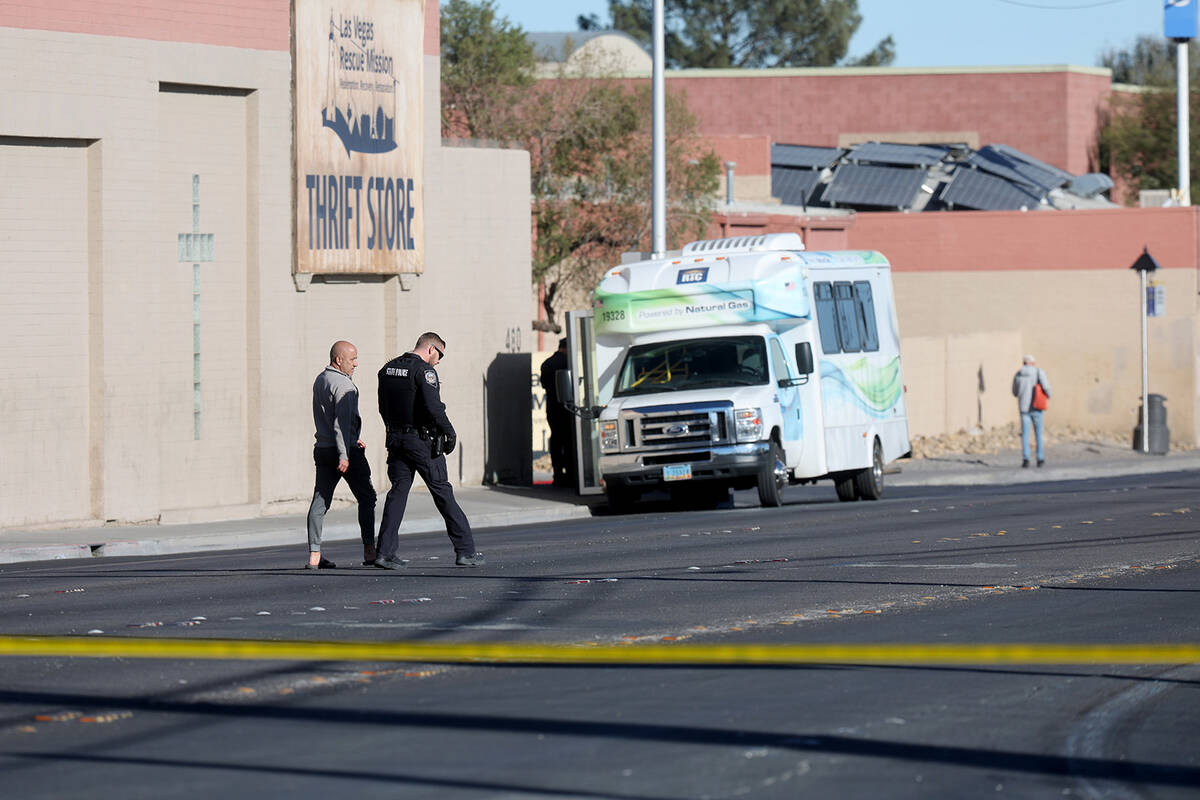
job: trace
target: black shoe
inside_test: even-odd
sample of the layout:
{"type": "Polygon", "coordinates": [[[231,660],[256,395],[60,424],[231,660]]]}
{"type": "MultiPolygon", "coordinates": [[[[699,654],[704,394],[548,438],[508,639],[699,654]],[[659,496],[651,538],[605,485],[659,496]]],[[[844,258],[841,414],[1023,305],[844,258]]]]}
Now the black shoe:
{"type": "Polygon", "coordinates": [[[1022,463],[1022,468],[1028,468],[1030,465],[1030,460],[1028,459],[1024,459],[1022,463]]]}
{"type": "Polygon", "coordinates": [[[1045,460],[1040,458],[1037,462],[1037,467],[1041,467],[1045,465],[1045,460]]]}
{"type": "Polygon", "coordinates": [[[484,565],[485,561],[484,554],[480,552],[476,552],[471,554],[463,553],[457,554],[455,562],[457,566],[469,566],[471,567],[484,565]]]}
{"type": "Polygon", "coordinates": [[[318,564],[314,565],[308,562],[305,566],[306,569],[314,570],[321,569],[331,569],[336,568],[336,564],[328,559],[321,557],[318,564]]]}
{"type": "Polygon", "coordinates": [[[393,557],[377,557],[373,563],[375,567],[383,569],[396,570],[404,568],[407,564],[409,560],[393,557]]]}

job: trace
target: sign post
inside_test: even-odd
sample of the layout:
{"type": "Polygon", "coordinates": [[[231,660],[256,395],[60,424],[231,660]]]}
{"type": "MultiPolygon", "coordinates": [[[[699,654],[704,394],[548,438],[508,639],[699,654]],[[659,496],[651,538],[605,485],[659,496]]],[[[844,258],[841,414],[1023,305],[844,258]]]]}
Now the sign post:
{"type": "Polygon", "coordinates": [[[1149,404],[1148,381],[1148,347],[1147,314],[1148,309],[1147,284],[1147,274],[1158,270],[1158,264],[1144,246],[1144,251],[1133,264],[1131,268],[1139,273],[1139,300],[1142,362],[1141,451],[1145,454],[1149,454],[1149,427],[1148,412],[1149,404]]]}

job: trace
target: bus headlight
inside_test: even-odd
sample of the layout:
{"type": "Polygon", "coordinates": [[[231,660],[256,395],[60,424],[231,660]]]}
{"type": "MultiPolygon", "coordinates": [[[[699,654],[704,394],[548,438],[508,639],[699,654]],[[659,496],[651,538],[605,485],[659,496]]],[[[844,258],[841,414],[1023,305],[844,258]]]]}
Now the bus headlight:
{"type": "Polygon", "coordinates": [[[748,408],[744,409],[736,409],[734,413],[736,441],[747,442],[759,441],[762,435],[763,427],[762,413],[760,408],[748,408]]]}
{"type": "Polygon", "coordinates": [[[618,425],[616,421],[602,421],[599,426],[600,442],[601,452],[613,452],[619,450],[618,429],[618,425]]]}

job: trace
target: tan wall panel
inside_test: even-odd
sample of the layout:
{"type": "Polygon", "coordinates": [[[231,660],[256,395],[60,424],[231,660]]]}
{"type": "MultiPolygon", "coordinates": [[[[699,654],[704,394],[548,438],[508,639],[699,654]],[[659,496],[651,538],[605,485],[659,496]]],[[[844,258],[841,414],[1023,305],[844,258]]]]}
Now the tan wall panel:
{"type": "Polygon", "coordinates": [[[158,186],[164,260],[158,308],[160,425],[161,509],[183,509],[209,505],[235,505],[247,502],[246,427],[247,382],[244,367],[246,347],[246,98],[239,96],[159,92],[160,165],[158,186]],[[193,415],[193,261],[179,261],[177,236],[193,231],[193,175],[199,175],[199,232],[213,234],[214,260],[199,263],[200,341],[200,437],[195,437],[193,415]]]}
{"type": "Polygon", "coordinates": [[[990,331],[948,336],[902,337],[902,352],[910,435],[928,435],[994,427],[1007,423],[1015,412],[1011,392],[1012,364],[1020,362],[1020,334],[1016,331],[990,331]]]}
{"type": "Polygon", "coordinates": [[[0,415],[5,421],[0,438],[6,468],[0,471],[0,526],[82,519],[90,515],[89,451],[88,230],[86,148],[0,143],[0,175],[4,175],[4,189],[0,196],[0,333],[8,355],[0,363],[0,415]]]}
{"type": "Polygon", "coordinates": [[[944,390],[944,383],[946,356],[946,341],[944,337],[926,336],[901,336],[902,367],[906,389],[905,401],[908,417],[910,436],[938,434],[945,429],[946,411],[946,394],[944,390]]]}
{"type": "MultiPolygon", "coordinates": [[[[362,282],[344,283],[314,282],[306,292],[298,293],[289,285],[286,291],[267,291],[264,296],[274,322],[264,325],[263,372],[264,399],[261,426],[264,447],[263,470],[263,498],[266,505],[305,503],[312,497],[314,474],[312,455],[314,428],[312,413],[312,382],[329,362],[329,348],[337,339],[352,341],[359,350],[359,368],[352,377],[360,392],[360,409],[363,420],[363,437],[377,489],[386,486],[384,434],[376,408],[376,372],[388,356],[383,344],[385,283],[373,279],[362,282]]],[[[339,486],[335,497],[351,498],[343,482],[339,486]]]]}
{"type": "MultiPolygon", "coordinates": [[[[966,350],[976,349],[985,366],[986,394],[985,418],[1000,424],[1017,418],[1010,383],[1024,353],[1033,354],[1049,376],[1054,392],[1046,424],[1066,424],[1127,435],[1135,424],[1141,392],[1139,293],[1136,273],[1128,270],[1044,270],[1018,271],[896,273],[894,277],[901,330],[905,337],[946,337],[947,341],[962,341],[966,350]],[[1016,339],[988,343],[980,330],[1015,331],[1016,339]],[[970,343],[980,335],[984,342],[970,343]]],[[[1195,444],[1196,318],[1194,307],[1195,275],[1189,270],[1161,270],[1155,274],[1166,290],[1167,315],[1149,320],[1150,391],[1167,396],[1168,420],[1173,442],[1195,444]]],[[[949,400],[945,431],[957,430],[960,420],[968,417],[949,400]]],[[[912,386],[913,372],[932,369],[915,358],[905,360],[906,378],[912,386]]],[[[948,397],[970,380],[949,374],[948,397]]],[[[924,421],[928,418],[912,398],[909,416],[924,421]]],[[[969,392],[957,402],[970,406],[969,392]]],[[[969,373],[971,357],[959,365],[969,373]]],[[[940,433],[914,428],[914,433],[940,433]]]]}
{"type": "Polygon", "coordinates": [[[525,151],[478,148],[437,148],[426,162],[429,189],[426,199],[430,229],[445,232],[429,240],[425,274],[415,281],[416,290],[400,295],[398,334],[400,347],[407,350],[422,330],[437,330],[448,342],[447,360],[438,370],[445,382],[444,395],[450,416],[464,445],[464,452],[451,454],[451,480],[477,484],[484,480],[485,378],[501,356],[532,351],[534,342],[528,308],[530,288],[529,191],[529,157],[525,151]]]}
{"type": "Polygon", "coordinates": [[[1012,419],[1015,412],[1015,401],[1011,394],[1011,381],[1014,373],[1020,365],[1020,334],[1016,331],[990,331],[947,337],[947,349],[945,387],[947,406],[945,428],[949,433],[960,430],[985,429],[1004,424],[1012,419]]]}

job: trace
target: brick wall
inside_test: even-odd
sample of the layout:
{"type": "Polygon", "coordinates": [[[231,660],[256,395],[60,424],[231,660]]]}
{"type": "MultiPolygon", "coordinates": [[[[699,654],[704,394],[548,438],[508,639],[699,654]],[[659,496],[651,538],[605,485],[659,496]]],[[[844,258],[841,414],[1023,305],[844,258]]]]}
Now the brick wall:
{"type": "Polygon", "coordinates": [[[706,137],[767,136],[771,142],[828,146],[870,139],[919,140],[924,133],[933,141],[964,141],[971,144],[1004,143],[1073,173],[1087,172],[1095,138],[1097,109],[1109,95],[1111,81],[1107,70],[1073,67],[903,70],[889,68],[869,69],[685,70],[666,73],[668,91],[685,93],[692,113],[698,118],[701,133],[706,137]]]}
{"type": "MultiPolygon", "coordinates": [[[[210,0],[204,3],[192,0],[11,0],[0,5],[0,27],[48,30],[71,33],[148,39],[171,42],[187,42],[266,50],[287,50],[290,46],[290,9],[288,0],[210,0]]],[[[437,55],[440,49],[439,0],[426,0],[425,55],[437,55]]]]}
{"type": "Polygon", "coordinates": [[[144,39],[171,42],[187,42],[266,50],[287,50],[289,46],[290,11],[288,2],[281,0],[211,0],[204,2],[189,0],[18,0],[0,5],[0,27],[53,30],[58,32],[144,39]]]}

